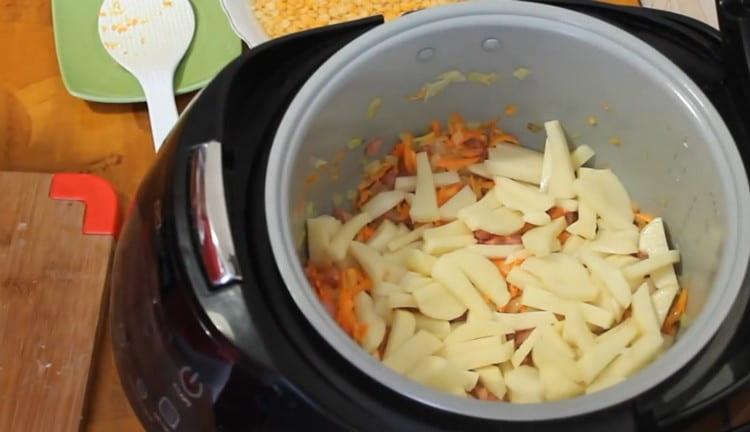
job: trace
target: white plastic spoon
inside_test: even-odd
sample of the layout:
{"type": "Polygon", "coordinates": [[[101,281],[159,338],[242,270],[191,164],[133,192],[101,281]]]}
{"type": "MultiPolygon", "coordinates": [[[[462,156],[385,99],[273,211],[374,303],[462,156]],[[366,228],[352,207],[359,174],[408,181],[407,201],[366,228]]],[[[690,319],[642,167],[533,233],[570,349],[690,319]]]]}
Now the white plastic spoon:
{"type": "Polygon", "coordinates": [[[104,0],[99,15],[99,34],[104,47],[117,62],[136,77],[145,93],[149,114],[154,145],[157,151],[178,119],[174,96],[173,80],[175,70],[188,49],[195,32],[195,16],[189,0],[104,0]]]}

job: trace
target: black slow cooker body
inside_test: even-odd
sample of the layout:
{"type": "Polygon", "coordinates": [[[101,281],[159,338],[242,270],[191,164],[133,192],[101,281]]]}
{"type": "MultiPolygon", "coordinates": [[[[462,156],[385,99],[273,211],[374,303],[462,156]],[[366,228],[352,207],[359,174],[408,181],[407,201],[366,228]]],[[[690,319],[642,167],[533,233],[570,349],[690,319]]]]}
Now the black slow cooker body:
{"type": "MultiPolygon", "coordinates": [[[[305,321],[283,285],[270,249],[263,204],[266,162],[275,130],[293,96],[320,64],[355,37],[382,22],[378,17],[290,36],[257,47],[228,66],[192,103],[162,148],[157,162],[141,185],[120,238],[112,273],[111,326],[117,366],[126,395],[142,423],[150,430],[210,431],[269,430],[463,430],[474,428],[489,430],[603,430],[650,430],[676,426],[746,381],[750,352],[741,342],[750,326],[744,317],[749,291],[745,288],[721,331],[700,356],[673,379],[638,400],[590,416],[546,423],[514,424],[484,421],[448,413],[409,399],[367,377],[338,354],[305,321]]],[[[602,18],[633,33],[667,55],[701,86],[728,123],[737,143],[749,143],[745,120],[750,112],[744,97],[746,75],[727,67],[725,48],[718,33],[702,24],[673,14],[595,4],[587,1],[544,1],[602,18]]]]}

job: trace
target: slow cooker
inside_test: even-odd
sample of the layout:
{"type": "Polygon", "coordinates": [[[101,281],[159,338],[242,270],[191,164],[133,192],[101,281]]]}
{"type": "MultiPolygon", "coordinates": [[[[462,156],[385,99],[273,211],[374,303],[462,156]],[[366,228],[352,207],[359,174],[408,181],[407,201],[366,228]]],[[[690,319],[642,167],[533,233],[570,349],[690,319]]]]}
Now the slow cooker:
{"type": "Polygon", "coordinates": [[[250,430],[463,430],[473,428],[508,430],[582,429],[648,430],[677,428],[750,380],[750,349],[744,343],[750,324],[747,307],[750,290],[744,283],[750,244],[748,186],[742,159],[750,138],[747,126],[750,98],[747,5],[742,0],[718,2],[722,34],[692,19],[668,13],[578,1],[480,2],[420,11],[388,24],[376,17],[296,34],[255,47],[224,69],[184,112],[138,191],[119,241],[112,273],[111,324],[116,362],[126,394],[140,420],[148,430],[221,431],[250,430]],[[503,124],[532,146],[543,144],[526,127],[526,121],[558,118],[597,148],[600,160],[622,173],[641,205],[678,222],[671,229],[672,239],[684,249],[682,273],[693,281],[692,320],[671,349],[637,376],[601,393],[560,402],[521,406],[465,400],[431,391],[396,375],[359,350],[327,316],[301,274],[300,256],[304,210],[313,204],[321,211],[331,210],[330,195],[354,186],[360,167],[358,154],[342,164],[342,180],[326,182],[309,194],[300,187],[316,160],[331,158],[354,136],[391,136],[457,111],[471,118],[486,118],[500,111],[503,103],[517,103],[525,114],[503,124]],[[415,104],[402,97],[439,73],[459,68],[482,70],[503,69],[511,80],[513,67],[528,66],[530,78],[495,88],[448,89],[432,101],[415,104]],[[586,128],[586,117],[601,103],[610,108],[610,122],[586,128]],[[382,114],[368,123],[363,112],[374,97],[383,99],[382,114]],[[606,142],[616,133],[624,144],[616,148],[606,142]],[[688,234],[711,225],[700,241],[688,234]]]}

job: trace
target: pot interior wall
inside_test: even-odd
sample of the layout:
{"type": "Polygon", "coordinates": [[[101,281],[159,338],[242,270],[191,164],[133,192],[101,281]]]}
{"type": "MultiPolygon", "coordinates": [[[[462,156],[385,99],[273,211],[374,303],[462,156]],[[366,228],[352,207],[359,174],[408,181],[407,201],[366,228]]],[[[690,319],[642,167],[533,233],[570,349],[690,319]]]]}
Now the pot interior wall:
{"type": "Polygon", "coordinates": [[[711,290],[726,230],[725,203],[714,155],[709,147],[712,137],[692,102],[684,99],[648,61],[602,38],[570,26],[540,25],[537,18],[507,15],[473,18],[469,26],[465,19],[450,20],[426,30],[415,28],[372,48],[333,77],[324,94],[308,107],[313,119],[304,125],[303,142],[293,166],[291,195],[292,229],[297,235],[298,249],[302,257],[304,217],[329,212],[339,199],[346,201],[356,188],[365,158],[362,145],[351,150],[349,143],[354,139],[384,139],[381,155],[390,150],[402,132],[423,134],[432,119],[446,120],[453,113],[459,113],[469,121],[499,120],[502,128],[520,138],[524,146],[543,150],[544,132],[531,132],[526,125],[554,119],[561,120],[573,145],[587,144],[597,151],[594,167],[610,167],[621,178],[634,201],[644,210],[665,219],[673,247],[682,251],[682,281],[690,290],[689,317],[699,313],[711,290]],[[407,96],[416,94],[424,84],[436,81],[440,74],[457,70],[467,76],[472,72],[497,75],[497,81],[488,86],[472,81],[454,83],[427,101],[409,101],[407,96]],[[383,102],[374,119],[367,119],[368,107],[376,97],[383,102]],[[524,80],[513,75],[520,66],[530,71],[524,80]],[[504,115],[504,107],[514,104],[518,109],[514,116],[504,115]],[[314,172],[320,178],[311,186],[302,187],[314,172]]]}

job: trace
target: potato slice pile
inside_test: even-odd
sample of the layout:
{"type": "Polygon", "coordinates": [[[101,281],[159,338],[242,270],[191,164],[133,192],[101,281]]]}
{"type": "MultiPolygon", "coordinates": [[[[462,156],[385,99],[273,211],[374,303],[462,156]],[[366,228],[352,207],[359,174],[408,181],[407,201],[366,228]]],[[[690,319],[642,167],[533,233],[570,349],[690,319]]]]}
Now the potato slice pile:
{"type": "Polygon", "coordinates": [[[679,262],[679,253],[669,249],[662,220],[657,217],[641,229],[635,224],[630,196],[613,171],[582,166],[595,154],[584,145],[571,152],[559,121],[546,122],[547,142],[543,153],[503,142],[489,149],[488,159],[470,168],[472,173],[494,180],[495,187],[479,198],[468,185],[439,207],[435,188],[460,182],[457,172],[434,172],[427,153],[416,154],[417,176],[396,178],[394,190],[381,192],[364,205],[362,212],[342,224],[328,215],[307,220],[309,257],[315,266],[356,261],[373,283],[371,291],[358,293],[354,305],[357,318],[367,329],[359,344],[390,368],[422,384],[459,396],[466,396],[479,385],[497,399],[520,403],[552,401],[594,392],[621,382],[651,362],[667,345],[660,329],[680,287],[672,264],[679,262]],[[367,243],[354,241],[358,231],[407,199],[415,229],[383,220],[367,243]],[[495,236],[520,236],[516,244],[480,244],[476,231],[495,236]],[[552,216],[554,206],[578,217],[552,216]],[[506,313],[513,301],[522,306],[506,313]],[[503,264],[510,272],[499,271],[503,264]]]}

